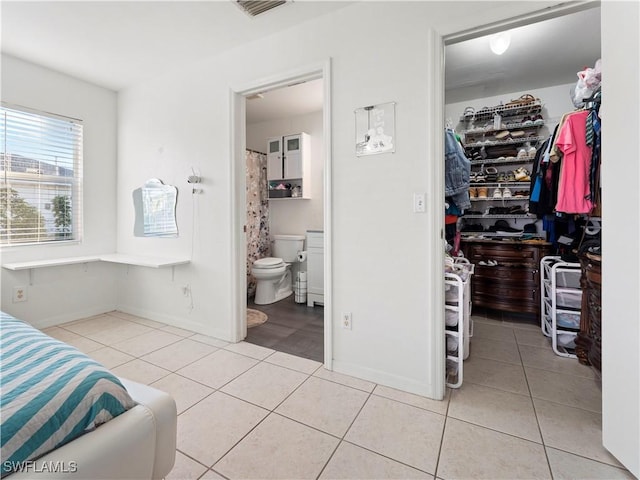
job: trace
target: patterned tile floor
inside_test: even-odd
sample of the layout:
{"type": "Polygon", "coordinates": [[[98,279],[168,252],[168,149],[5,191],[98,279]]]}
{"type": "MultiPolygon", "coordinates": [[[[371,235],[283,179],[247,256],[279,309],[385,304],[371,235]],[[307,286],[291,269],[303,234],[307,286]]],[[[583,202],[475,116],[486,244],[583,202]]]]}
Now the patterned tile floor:
{"type": "Polygon", "coordinates": [[[412,479],[606,479],[633,478],[601,445],[601,394],[599,381],[592,371],[575,360],[556,357],[536,325],[487,314],[474,314],[475,331],[461,389],[449,390],[444,401],[435,401],[325,370],[319,362],[245,342],[233,344],[123,313],[113,312],[44,330],[51,335],[78,347],[113,370],[116,374],[169,392],[176,400],[179,414],[176,464],[168,479],[267,479],[412,479]]]}

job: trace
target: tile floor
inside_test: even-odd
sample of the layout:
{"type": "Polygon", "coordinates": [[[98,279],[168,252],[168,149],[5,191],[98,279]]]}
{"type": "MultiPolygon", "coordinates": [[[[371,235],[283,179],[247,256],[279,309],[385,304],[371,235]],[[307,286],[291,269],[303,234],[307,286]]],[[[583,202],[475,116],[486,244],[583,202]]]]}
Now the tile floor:
{"type": "Polygon", "coordinates": [[[179,414],[176,464],[168,479],[317,479],[535,479],[606,479],[633,478],[601,445],[601,409],[599,380],[588,367],[554,355],[536,325],[483,314],[474,314],[475,328],[470,357],[465,363],[463,387],[448,391],[444,401],[435,401],[325,370],[318,362],[244,342],[233,344],[116,311],[44,330],[49,334],[78,347],[120,375],[171,393],[176,400],[179,414]]]}
{"type": "Polygon", "coordinates": [[[296,303],[293,294],[287,298],[272,304],[264,305],[256,305],[250,298],[247,307],[261,311],[268,315],[268,321],[248,330],[245,341],[251,343],[294,355],[322,362],[324,361],[324,309],[319,304],[309,308],[306,303],[296,303]]]}

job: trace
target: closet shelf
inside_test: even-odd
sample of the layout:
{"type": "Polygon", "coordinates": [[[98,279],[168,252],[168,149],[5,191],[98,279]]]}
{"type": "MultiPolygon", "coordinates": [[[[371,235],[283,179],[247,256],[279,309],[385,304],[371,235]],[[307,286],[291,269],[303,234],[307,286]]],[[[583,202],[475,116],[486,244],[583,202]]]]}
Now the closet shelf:
{"type": "MultiPolygon", "coordinates": [[[[524,218],[522,219],[536,218],[536,216],[532,214],[499,214],[501,215],[495,214],[494,215],[488,214],[480,214],[478,215],[474,214],[469,215],[463,215],[463,218],[468,219],[515,219],[524,218]]],[[[486,233],[484,232],[473,232],[476,233],[486,233]]]]}
{"type": "Polygon", "coordinates": [[[516,138],[511,138],[507,140],[495,141],[489,141],[489,140],[478,142],[470,143],[466,143],[462,145],[466,148],[473,148],[487,146],[498,146],[513,145],[522,144],[528,142],[537,142],[541,141],[545,137],[537,136],[530,136],[526,137],[516,138]]]}
{"type": "Polygon", "coordinates": [[[525,196],[527,197],[519,197],[497,198],[490,197],[484,198],[470,198],[471,202],[486,201],[524,201],[529,200],[529,196],[525,196]]]}
{"type": "Polygon", "coordinates": [[[462,115],[459,120],[462,122],[474,120],[487,120],[492,119],[495,114],[499,114],[503,117],[507,117],[527,114],[538,113],[542,110],[541,100],[537,99],[536,100],[523,104],[511,106],[499,105],[489,108],[484,108],[476,112],[472,115],[462,115]]]}
{"type": "Polygon", "coordinates": [[[471,160],[471,165],[496,164],[508,164],[512,163],[517,164],[527,163],[531,163],[535,160],[530,158],[524,159],[519,159],[515,157],[500,157],[498,158],[490,159],[490,158],[478,160],[471,160]]]}
{"type": "Polygon", "coordinates": [[[508,130],[527,129],[531,129],[541,127],[547,124],[545,120],[540,119],[531,124],[519,123],[511,123],[504,125],[504,128],[500,128],[496,129],[492,127],[478,127],[470,129],[460,131],[461,134],[470,135],[493,134],[501,131],[508,130]]]}
{"type": "Polygon", "coordinates": [[[471,182],[469,187],[480,187],[484,186],[491,187],[503,187],[508,186],[506,187],[530,188],[530,181],[514,181],[510,182],[506,181],[507,182],[471,182]]]}

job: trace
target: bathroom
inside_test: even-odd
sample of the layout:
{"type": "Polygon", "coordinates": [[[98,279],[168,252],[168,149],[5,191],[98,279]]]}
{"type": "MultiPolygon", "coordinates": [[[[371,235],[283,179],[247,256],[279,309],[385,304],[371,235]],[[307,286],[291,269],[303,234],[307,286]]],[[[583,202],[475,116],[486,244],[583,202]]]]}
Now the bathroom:
{"type": "Polygon", "coordinates": [[[322,280],[323,182],[323,79],[318,79],[258,93],[246,97],[247,225],[247,342],[294,355],[322,362],[324,347],[323,324],[322,280]],[[281,161],[283,154],[287,162],[295,161],[294,173],[287,172],[288,166],[281,161]],[[307,251],[307,235],[311,235],[311,248],[307,251]],[[275,171],[284,167],[279,182],[275,171]]]}

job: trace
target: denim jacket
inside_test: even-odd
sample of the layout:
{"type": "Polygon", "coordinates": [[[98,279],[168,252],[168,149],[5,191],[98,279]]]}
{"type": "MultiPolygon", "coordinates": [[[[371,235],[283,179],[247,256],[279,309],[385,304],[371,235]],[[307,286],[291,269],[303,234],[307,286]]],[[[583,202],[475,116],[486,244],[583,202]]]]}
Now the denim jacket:
{"type": "Polygon", "coordinates": [[[445,132],[445,195],[451,199],[461,211],[470,208],[471,204],[469,198],[469,185],[471,163],[466,157],[463,149],[452,130],[446,129],[445,132]]]}

